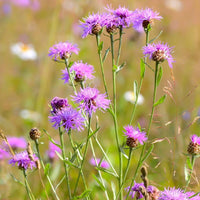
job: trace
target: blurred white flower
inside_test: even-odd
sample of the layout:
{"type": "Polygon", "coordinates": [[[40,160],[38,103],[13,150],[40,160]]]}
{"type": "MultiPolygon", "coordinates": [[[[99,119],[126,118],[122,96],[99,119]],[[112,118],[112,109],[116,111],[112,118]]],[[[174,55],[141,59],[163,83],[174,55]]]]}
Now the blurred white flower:
{"type": "Polygon", "coordinates": [[[19,114],[22,119],[23,117],[23,119],[32,121],[39,122],[41,119],[41,115],[37,112],[25,109],[21,110],[19,114]]]}
{"type": "MultiPolygon", "coordinates": [[[[135,99],[136,97],[133,91],[128,91],[124,93],[124,96],[125,100],[134,104],[135,103],[135,99]]],[[[140,94],[139,93],[138,98],[137,104],[140,105],[144,103],[144,97],[140,94]]]]}
{"type": "Polygon", "coordinates": [[[10,49],[12,53],[12,54],[16,55],[23,60],[33,60],[37,59],[37,52],[36,52],[31,44],[25,44],[21,42],[17,42],[19,43],[13,44],[10,48],[10,49]]]}
{"type": "Polygon", "coordinates": [[[167,8],[168,6],[168,8],[176,11],[180,11],[182,8],[182,2],[179,0],[165,0],[165,4],[167,8]]]}

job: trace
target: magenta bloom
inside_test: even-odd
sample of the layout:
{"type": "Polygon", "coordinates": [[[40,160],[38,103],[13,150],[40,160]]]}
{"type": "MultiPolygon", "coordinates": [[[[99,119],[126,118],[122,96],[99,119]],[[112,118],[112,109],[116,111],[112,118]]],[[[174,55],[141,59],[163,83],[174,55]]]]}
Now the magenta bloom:
{"type": "Polygon", "coordinates": [[[149,195],[150,199],[155,200],[157,200],[159,198],[160,192],[156,187],[149,185],[147,188],[147,192],[149,195]]]}
{"type": "Polygon", "coordinates": [[[124,129],[125,129],[124,134],[128,137],[126,138],[130,138],[140,143],[141,144],[142,144],[147,140],[146,133],[147,132],[143,132],[138,129],[140,128],[134,128],[133,126],[127,125],[129,126],[125,126],[124,129]]]}
{"type": "Polygon", "coordinates": [[[78,54],[79,50],[78,46],[75,44],[73,44],[69,42],[61,42],[57,44],[56,44],[51,47],[50,47],[48,56],[55,60],[58,60],[59,56],[60,58],[61,59],[66,59],[70,57],[72,53],[78,54]]]}
{"type": "Polygon", "coordinates": [[[107,169],[110,167],[109,163],[108,162],[103,160],[101,163],[101,165],[100,162],[102,160],[98,158],[97,158],[95,163],[95,159],[93,158],[90,159],[90,164],[94,166],[96,166],[96,161],[98,166],[100,164],[100,168],[101,167],[107,169]]]}
{"type": "Polygon", "coordinates": [[[115,15],[108,13],[110,14],[105,13],[104,15],[105,17],[104,26],[105,26],[108,33],[113,33],[118,27],[119,29],[120,24],[118,19],[115,15]]]}
{"type": "Polygon", "coordinates": [[[200,137],[198,137],[198,136],[194,134],[195,135],[193,135],[190,137],[191,141],[193,144],[197,144],[200,145],[200,137]]]}
{"type": "Polygon", "coordinates": [[[156,43],[152,44],[148,44],[148,46],[143,47],[143,53],[145,56],[149,56],[149,58],[157,62],[164,62],[162,61],[167,60],[170,68],[174,67],[172,65],[172,64],[174,61],[174,60],[171,54],[172,52],[172,48],[170,48],[167,44],[163,44],[159,42],[160,43],[154,44],[156,43]]]}
{"type": "Polygon", "coordinates": [[[94,14],[88,16],[87,18],[83,18],[83,21],[79,22],[81,23],[80,27],[81,26],[83,30],[82,38],[84,38],[88,35],[90,34],[91,36],[92,34],[96,35],[101,31],[104,25],[104,15],[100,14],[96,14],[92,13],[94,14]]]}
{"type": "Polygon", "coordinates": [[[154,12],[152,9],[149,8],[145,9],[136,9],[134,12],[132,19],[133,27],[139,32],[143,31],[145,27],[146,29],[149,23],[150,24],[152,23],[154,19],[158,20],[162,19],[162,17],[158,15],[160,14],[158,12],[154,12]]]}
{"type": "Polygon", "coordinates": [[[169,199],[178,200],[188,200],[186,193],[180,189],[171,188],[167,188],[169,189],[166,189],[162,192],[161,193],[159,198],[157,199],[160,200],[171,200],[169,199]]]}
{"type": "MultiPolygon", "coordinates": [[[[72,65],[70,69],[70,73],[74,73],[74,80],[77,82],[81,82],[87,79],[91,79],[95,77],[91,74],[94,73],[94,68],[93,66],[86,63],[81,62],[83,61],[79,61],[77,62],[76,62],[72,65]]],[[[64,83],[68,83],[69,81],[69,75],[67,69],[66,69],[62,71],[63,73],[63,77],[64,83]]]]}
{"type": "Polygon", "coordinates": [[[61,155],[62,152],[60,148],[51,142],[49,144],[49,148],[47,152],[48,158],[51,160],[53,160],[57,158],[56,152],[60,153],[61,155]]]}
{"type": "Polygon", "coordinates": [[[51,106],[52,108],[51,112],[52,114],[56,114],[59,110],[61,110],[66,107],[69,107],[70,105],[69,106],[67,98],[54,97],[51,102],[51,106]]]}
{"type": "Polygon", "coordinates": [[[12,3],[18,6],[23,7],[27,7],[31,5],[31,1],[29,0],[11,0],[12,3]]]}
{"type": "Polygon", "coordinates": [[[131,11],[124,7],[119,6],[119,8],[115,9],[115,10],[109,7],[105,8],[113,15],[114,15],[118,22],[118,25],[122,26],[123,28],[128,27],[129,27],[132,22],[133,11],[131,11]]]}
{"type": "Polygon", "coordinates": [[[0,147],[0,160],[2,160],[6,159],[10,157],[10,153],[0,147]]]}
{"type": "MultiPolygon", "coordinates": [[[[133,199],[136,194],[137,198],[138,199],[142,199],[143,197],[142,193],[140,191],[140,187],[144,187],[144,183],[137,183],[135,182],[133,187],[131,188],[131,192],[129,194],[133,199]]],[[[124,189],[127,191],[128,192],[130,188],[130,186],[124,189]]]]}
{"type": "Polygon", "coordinates": [[[67,107],[63,109],[56,113],[56,115],[50,116],[49,117],[51,123],[55,123],[53,125],[53,127],[57,129],[59,127],[64,127],[64,128],[67,132],[71,129],[74,129],[79,131],[83,130],[84,122],[85,120],[81,114],[81,112],[76,110],[71,107],[67,107]]]}
{"type": "MultiPolygon", "coordinates": [[[[18,137],[7,137],[8,142],[12,148],[13,150],[20,149],[25,149],[27,145],[26,140],[22,137],[16,138],[18,137]]],[[[6,143],[4,141],[4,145],[5,149],[9,149],[6,143]]]]}
{"type": "MultiPolygon", "coordinates": [[[[27,152],[25,151],[20,153],[19,153],[14,156],[9,162],[9,164],[12,164],[14,166],[16,163],[17,165],[20,169],[24,169],[27,170],[29,168],[33,169],[31,168],[35,167],[36,169],[36,165],[35,162],[30,159],[27,152]]],[[[38,159],[35,155],[35,153],[33,156],[36,162],[37,159],[38,161],[38,159]]]]}
{"type": "Polygon", "coordinates": [[[76,103],[80,103],[80,106],[78,106],[87,112],[85,113],[87,113],[91,116],[94,111],[95,113],[97,109],[102,110],[102,111],[107,109],[109,107],[110,101],[111,100],[106,99],[106,94],[99,94],[99,90],[95,88],[92,88],[88,87],[84,89],[83,89],[75,96],[73,96],[73,98],[76,103]]]}

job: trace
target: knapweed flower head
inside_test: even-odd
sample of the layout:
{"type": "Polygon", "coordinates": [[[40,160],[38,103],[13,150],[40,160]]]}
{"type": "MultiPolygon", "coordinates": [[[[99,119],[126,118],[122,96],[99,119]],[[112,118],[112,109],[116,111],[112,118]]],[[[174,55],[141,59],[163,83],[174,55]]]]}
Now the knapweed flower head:
{"type": "Polygon", "coordinates": [[[67,132],[72,129],[75,130],[79,131],[83,130],[84,123],[85,119],[83,117],[81,113],[81,111],[78,111],[71,107],[66,107],[58,112],[54,115],[53,116],[49,116],[50,122],[53,123],[53,127],[57,129],[59,127],[63,127],[67,132]]]}
{"type": "Polygon", "coordinates": [[[90,164],[94,166],[95,166],[99,165],[100,164],[100,167],[107,169],[110,167],[109,163],[107,161],[103,160],[102,161],[100,160],[102,159],[97,158],[95,162],[95,159],[93,158],[90,159],[90,164]],[[99,162],[101,161],[101,162],[101,163],[99,162]],[[97,165],[96,164],[97,162],[97,165]]]}
{"type": "Polygon", "coordinates": [[[186,193],[184,193],[184,191],[178,188],[179,189],[174,188],[170,188],[166,189],[165,187],[164,191],[162,191],[158,199],[159,200],[171,200],[169,199],[176,200],[188,200],[186,193]]]}
{"type": "MultiPolygon", "coordinates": [[[[77,82],[81,82],[87,79],[91,79],[95,77],[92,75],[94,72],[94,68],[93,66],[86,63],[81,62],[83,61],[79,61],[77,62],[76,62],[72,65],[70,69],[70,73],[74,74],[74,80],[77,82]]],[[[62,76],[63,76],[64,83],[68,83],[69,81],[69,76],[68,71],[69,70],[65,69],[61,72],[63,72],[62,76]]]]}
{"type": "Polygon", "coordinates": [[[188,150],[187,148],[188,153],[193,155],[194,153],[194,155],[199,154],[200,154],[200,137],[199,137],[196,135],[192,135],[190,138],[191,140],[188,146],[188,150]]]}
{"type": "Polygon", "coordinates": [[[60,153],[61,155],[62,152],[60,148],[56,145],[51,142],[49,144],[49,148],[47,152],[46,152],[48,157],[50,161],[52,161],[58,158],[58,155],[57,157],[56,152],[60,153]]]}
{"type": "Polygon", "coordinates": [[[145,9],[137,9],[135,10],[132,18],[133,28],[137,30],[139,32],[140,32],[147,29],[149,24],[152,25],[154,19],[155,20],[159,20],[163,18],[160,15],[159,17],[159,13],[152,10],[153,9],[147,8],[145,9]]]}
{"type": "Polygon", "coordinates": [[[160,192],[155,186],[153,186],[149,185],[147,188],[147,192],[149,195],[149,200],[157,200],[159,198],[160,192]]]}
{"type": "Polygon", "coordinates": [[[102,111],[105,110],[109,107],[110,102],[111,101],[106,98],[106,94],[100,94],[99,90],[95,88],[86,87],[88,88],[83,89],[75,96],[73,96],[73,98],[75,102],[80,104],[80,106],[79,107],[83,109],[90,117],[94,111],[95,113],[97,109],[102,110],[102,111]]]}
{"type": "Polygon", "coordinates": [[[107,32],[111,34],[115,32],[120,25],[118,18],[114,15],[109,13],[106,13],[104,14],[105,18],[104,25],[106,28],[107,32]]]}
{"type": "Polygon", "coordinates": [[[51,102],[50,105],[51,103],[51,109],[52,107],[51,113],[54,114],[55,114],[59,111],[65,108],[70,106],[68,103],[68,99],[66,98],[54,97],[51,102]]]}
{"type": "Polygon", "coordinates": [[[171,54],[173,48],[171,48],[166,44],[164,44],[160,42],[158,43],[148,44],[148,46],[143,47],[143,53],[145,57],[150,56],[148,57],[154,61],[159,62],[159,63],[164,61],[165,60],[169,61],[168,62],[169,67],[171,68],[173,67],[172,64],[174,61],[174,60],[171,54]]]}
{"type": "MultiPolygon", "coordinates": [[[[25,139],[26,138],[20,137],[7,137],[8,142],[12,149],[14,150],[21,149],[25,149],[27,145],[27,143],[25,139]]],[[[4,145],[5,149],[9,150],[9,149],[6,143],[4,141],[3,147],[4,145]]]]}
{"type": "Polygon", "coordinates": [[[10,165],[11,163],[14,167],[15,163],[20,169],[22,169],[26,170],[30,168],[31,170],[34,166],[35,168],[37,167],[35,161],[39,160],[38,159],[34,153],[33,155],[34,161],[29,158],[27,151],[25,151],[14,155],[12,159],[9,162],[10,165]]]}
{"type": "Polygon", "coordinates": [[[128,10],[126,7],[122,7],[120,6],[116,9],[115,10],[108,6],[106,9],[113,15],[114,15],[118,22],[118,25],[123,27],[124,28],[129,27],[132,22],[133,11],[128,10]]]}
{"type": "Polygon", "coordinates": [[[84,20],[79,23],[81,23],[80,27],[81,26],[83,30],[82,38],[88,37],[86,36],[89,35],[98,35],[101,31],[104,25],[104,20],[105,22],[104,16],[103,14],[95,13],[92,14],[85,18],[82,19],[84,20]]]}
{"type": "MultiPolygon", "coordinates": [[[[132,198],[136,197],[136,199],[142,199],[143,197],[143,196],[140,190],[141,187],[144,187],[144,183],[138,183],[134,182],[134,186],[131,188],[131,192],[129,194],[131,197],[132,198]]],[[[124,189],[127,191],[128,192],[130,188],[130,186],[124,189]]]]}
{"type": "Polygon", "coordinates": [[[200,200],[200,195],[199,194],[196,195],[195,194],[194,192],[186,192],[186,194],[188,198],[188,200],[200,200]],[[192,197],[193,195],[194,197],[192,197]],[[195,195],[195,196],[194,196],[195,195]]]}
{"type": "Polygon", "coordinates": [[[64,59],[68,59],[71,55],[73,53],[78,54],[79,50],[79,49],[77,45],[78,44],[73,44],[69,42],[61,42],[56,44],[51,47],[50,47],[48,56],[55,60],[56,61],[59,59],[57,58],[64,59]]]}
{"type": "Polygon", "coordinates": [[[127,137],[127,139],[126,143],[129,147],[133,147],[132,148],[137,146],[139,142],[141,145],[147,140],[146,133],[147,132],[140,131],[139,128],[134,128],[133,126],[129,125],[127,126],[125,126],[124,129],[125,129],[124,133],[127,137]]]}
{"type": "Polygon", "coordinates": [[[25,60],[36,60],[37,58],[37,53],[34,48],[33,45],[29,44],[25,44],[21,42],[19,42],[14,44],[10,47],[10,49],[12,54],[17,55],[20,59],[25,60]]]}

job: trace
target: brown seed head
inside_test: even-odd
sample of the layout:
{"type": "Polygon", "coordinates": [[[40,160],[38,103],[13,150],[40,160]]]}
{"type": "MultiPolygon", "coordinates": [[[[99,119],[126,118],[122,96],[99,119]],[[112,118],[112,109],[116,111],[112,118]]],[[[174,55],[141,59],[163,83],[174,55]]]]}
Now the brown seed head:
{"type": "Polygon", "coordinates": [[[191,141],[188,146],[188,149],[187,150],[189,154],[194,155],[200,154],[200,145],[196,143],[194,143],[191,141]]]}
{"type": "Polygon", "coordinates": [[[98,35],[102,28],[100,24],[98,24],[94,25],[94,27],[92,29],[92,34],[97,35],[98,35]]]}
{"type": "Polygon", "coordinates": [[[160,50],[158,50],[154,52],[152,56],[152,59],[157,62],[163,62],[165,59],[165,55],[164,51],[160,50]]]}
{"type": "Polygon", "coordinates": [[[116,33],[117,27],[114,25],[111,27],[106,28],[106,31],[110,34],[114,33],[115,31],[116,33]]]}
{"type": "Polygon", "coordinates": [[[29,133],[30,137],[32,140],[36,140],[40,138],[41,134],[42,133],[38,130],[40,129],[35,128],[32,128],[29,133]]]}
{"type": "Polygon", "coordinates": [[[136,147],[138,144],[138,140],[137,139],[135,140],[134,138],[128,137],[126,142],[127,146],[128,146],[132,148],[136,147]]]}

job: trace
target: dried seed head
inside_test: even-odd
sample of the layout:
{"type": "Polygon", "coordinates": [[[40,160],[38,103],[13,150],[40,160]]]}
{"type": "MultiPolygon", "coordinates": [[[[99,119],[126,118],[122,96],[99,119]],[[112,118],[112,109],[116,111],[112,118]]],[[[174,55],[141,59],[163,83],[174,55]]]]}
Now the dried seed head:
{"type": "Polygon", "coordinates": [[[188,146],[188,149],[187,150],[189,154],[194,155],[200,154],[200,145],[198,143],[194,143],[191,141],[188,146]]]}
{"type": "Polygon", "coordinates": [[[127,146],[131,147],[132,148],[136,147],[138,144],[138,140],[130,137],[128,137],[126,142],[127,146]]]}
{"type": "Polygon", "coordinates": [[[144,177],[147,176],[148,172],[146,167],[144,166],[142,166],[141,171],[141,172],[144,177]]]}
{"type": "Polygon", "coordinates": [[[41,134],[42,133],[38,130],[40,129],[35,128],[32,128],[29,133],[30,137],[32,140],[36,140],[40,138],[41,134]]]}
{"type": "Polygon", "coordinates": [[[28,142],[27,149],[28,156],[30,159],[30,160],[34,161],[33,153],[30,142],[28,142]]]}
{"type": "Polygon", "coordinates": [[[76,74],[75,77],[75,79],[74,80],[79,83],[84,81],[85,79],[85,77],[84,76],[80,74],[76,74]]]}
{"type": "Polygon", "coordinates": [[[35,162],[37,169],[41,169],[40,161],[38,160],[35,161],[35,162]]]}
{"type": "Polygon", "coordinates": [[[94,27],[92,29],[92,34],[97,35],[99,34],[102,29],[101,25],[99,24],[98,24],[94,25],[94,27]]]}
{"type": "Polygon", "coordinates": [[[116,32],[117,28],[114,24],[112,27],[107,27],[106,30],[109,34],[111,34],[115,32],[116,32]]]}
{"type": "Polygon", "coordinates": [[[155,51],[152,55],[152,59],[157,62],[162,62],[166,59],[165,52],[162,50],[159,50],[155,51]]]}

